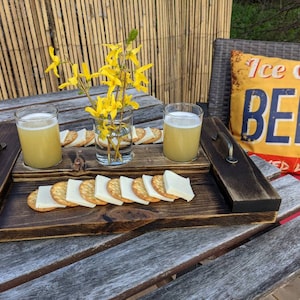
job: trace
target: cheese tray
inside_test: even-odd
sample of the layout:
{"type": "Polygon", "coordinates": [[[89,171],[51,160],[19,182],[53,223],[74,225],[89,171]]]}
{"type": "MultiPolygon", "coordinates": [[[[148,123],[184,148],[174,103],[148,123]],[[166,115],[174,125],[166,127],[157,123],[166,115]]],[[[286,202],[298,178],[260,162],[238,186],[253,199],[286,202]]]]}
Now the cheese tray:
{"type": "Polygon", "coordinates": [[[212,138],[215,132],[223,132],[228,134],[227,129],[216,118],[206,118],[203,125],[198,159],[189,163],[175,163],[163,157],[161,144],[151,145],[137,145],[134,150],[135,155],[133,161],[121,167],[102,167],[96,161],[93,147],[63,149],[63,160],[58,166],[44,170],[36,170],[25,167],[22,162],[22,153],[18,157],[11,172],[12,182],[8,191],[1,197],[0,228],[0,241],[20,240],[72,236],[128,232],[136,229],[151,230],[184,227],[213,226],[222,226],[238,224],[265,223],[271,223],[275,221],[281,200],[279,196],[249,157],[232,141],[234,148],[234,154],[239,162],[235,164],[227,164],[226,159],[226,145],[212,138]],[[180,199],[170,202],[162,201],[145,205],[134,203],[125,203],[121,206],[109,204],[103,206],[99,205],[93,208],[79,207],[64,208],[42,213],[33,210],[27,206],[27,195],[42,185],[49,185],[72,178],[81,180],[92,179],[99,174],[112,178],[116,178],[122,175],[134,178],[144,175],[161,175],[165,170],[171,170],[185,177],[189,177],[195,196],[191,202],[180,199]],[[74,159],[79,156],[84,160],[84,168],[79,170],[74,169],[74,159]],[[253,187],[247,188],[247,184],[253,187]]]}

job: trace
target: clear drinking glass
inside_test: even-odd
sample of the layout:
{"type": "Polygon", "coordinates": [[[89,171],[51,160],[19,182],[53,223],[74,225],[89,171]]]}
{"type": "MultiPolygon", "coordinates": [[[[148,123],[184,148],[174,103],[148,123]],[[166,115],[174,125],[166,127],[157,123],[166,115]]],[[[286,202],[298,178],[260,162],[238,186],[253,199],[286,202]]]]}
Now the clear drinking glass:
{"type": "Polygon", "coordinates": [[[164,130],[163,153],[168,159],[179,162],[187,162],[195,160],[198,154],[203,117],[203,111],[201,107],[195,104],[187,103],[174,103],[166,105],[164,112],[164,130]]]}
{"type": "Polygon", "coordinates": [[[24,164],[33,168],[47,168],[58,164],[62,159],[62,151],[60,141],[59,128],[57,116],[57,110],[55,106],[51,105],[34,105],[18,109],[15,113],[16,123],[23,156],[24,164]]]}

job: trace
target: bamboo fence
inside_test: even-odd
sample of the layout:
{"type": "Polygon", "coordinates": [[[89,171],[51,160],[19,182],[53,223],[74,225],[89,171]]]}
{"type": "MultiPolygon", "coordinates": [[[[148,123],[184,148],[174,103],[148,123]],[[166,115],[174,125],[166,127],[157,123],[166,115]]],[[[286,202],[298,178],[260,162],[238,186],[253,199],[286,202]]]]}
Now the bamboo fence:
{"type": "MultiPolygon", "coordinates": [[[[84,60],[89,66],[91,71],[97,71],[104,63],[104,58],[107,53],[102,44],[107,43],[116,43],[124,40],[131,29],[136,28],[139,32],[137,43],[143,45],[140,55],[141,64],[153,62],[154,66],[147,74],[150,80],[150,93],[160,99],[165,103],[185,101],[193,103],[197,101],[205,102],[209,86],[212,56],[212,43],[215,38],[229,38],[230,28],[232,0],[221,1],[217,0],[1,0],[0,8],[0,100],[58,91],[58,85],[65,81],[69,74],[66,68],[58,81],[52,74],[45,74],[44,71],[50,63],[48,49],[50,45],[54,46],[56,53],[61,56],[68,57],[71,61],[81,64],[84,60]]],[[[100,84],[100,80],[93,80],[95,85],[100,84]]]]}

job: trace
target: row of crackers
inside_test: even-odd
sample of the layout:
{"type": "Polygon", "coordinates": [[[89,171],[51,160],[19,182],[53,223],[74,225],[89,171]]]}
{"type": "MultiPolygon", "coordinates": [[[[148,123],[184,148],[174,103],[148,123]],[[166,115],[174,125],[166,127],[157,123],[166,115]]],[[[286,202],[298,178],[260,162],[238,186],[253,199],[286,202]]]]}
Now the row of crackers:
{"type": "Polygon", "coordinates": [[[147,205],[152,202],[166,201],[171,202],[180,198],[190,202],[195,197],[189,178],[184,177],[170,170],[166,170],[162,175],[143,175],[134,179],[126,176],[121,176],[117,178],[110,178],[102,175],[98,175],[93,179],[80,180],[70,179],[66,181],[60,181],[51,185],[40,186],[28,195],[27,199],[27,203],[29,207],[36,211],[43,212],[51,211],[58,208],[82,206],[92,208],[98,205],[104,205],[108,204],[121,205],[125,203],[137,203],[147,205]]]}
{"type": "MultiPolygon", "coordinates": [[[[67,147],[80,147],[93,145],[95,142],[95,134],[93,130],[88,130],[85,128],[77,131],[71,130],[65,129],[67,130],[60,131],[60,142],[62,146],[67,147]]],[[[147,127],[145,128],[136,128],[134,125],[132,128],[132,142],[135,144],[140,144],[161,143],[163,140],[163,130],[156,128],[147,127]]],[[[107,144],[105,140],[99,141],[102,145],[107,144]]],[[[128,142],[128,137],[124,137],[124,143],[128,142]]]]}

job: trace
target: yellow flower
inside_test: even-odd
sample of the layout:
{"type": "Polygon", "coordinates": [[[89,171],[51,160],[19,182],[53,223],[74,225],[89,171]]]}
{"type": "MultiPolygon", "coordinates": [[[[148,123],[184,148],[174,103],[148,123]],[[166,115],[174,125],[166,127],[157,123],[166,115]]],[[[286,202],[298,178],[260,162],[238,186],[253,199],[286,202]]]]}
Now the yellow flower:
{"type": "Polygon", "coordinates": [[[58,68],[57,68],[60,64],[60,58],[58,56],[54,55],[54,49],[51,45],[49,48],[49,53],[52,60],[52,62],[45,71],[45,73],[47,73],[51,70],[53,70],[54,73],[57,78],[59,78],[60,77],[58,73],[58,68]]]}
{"type": "Polygon", "coordinates": [[[95,107],[90,107],[90,106],[85,108],[85,111],[91,114],[92,116],[97,118],[101,116],[102,117],[106,118],[108,116],[109,110],[108,111],[109,106],[106,104],[108,104],[107,97],[101,98],[103,97],[97,96],[97,99],[95,107]]]}
{"type": "Polygon", "coordinates": [[[78,70],[78,64],[73,64],[72,67],[73,77],[68,78],[68,81],[60,85],[59,86],[60,89],[62,89],[66,87],[71,85],[76,86],[78,85],[78,79],[79,75],[78,70]]]}
{"type": "Polygon", "coordinates": [[[139,91],[147,92],[147,88],[146,87],[142,85],[142,83],[146,84],[150,83],[149,82],[147,78],[143,73],[144,72],[150,68],[151,68],[153,64],[148,64],[146,65],[141,67],[137,69],[136,70],[134,73],[134,78],[133,87],[134,87],[139,91]]]}
{"type": "Polygon", "coordinates": [[[112,94],[108,97],[110,97],[110,101],[109,112],[112,120],[114,120],[118,112],[119,111],[117,110],[122,108],[122,103],[120,101],[116,101],[114,94],[112,94]]]}
{"type": "Polygon", "coordinates": [[[91,74],[89,70],[88,65],[84,62],[83,61],[82,66],[83,73],[80,74],[80,76],[85,78],[87,82],[91,81],[91,79],[98,77],[101,75],[99,72],[93,73],[91,74]]]}
{"type": "Polygon", "coordinates": [[[133,101],[132,100],[132,95],[125,95],[125,97],[124,102],[125,106],[130,106],[134,109],[138,109],[139,108],[139,104],[137,102],[133,101]]]}
{"type": "Polygon", "coordinates": [[[113,66],[117,66],[118,64],[119,55],[122,53],[122,44],[120,43],[116,44],[105,44],[103,45],[107,47],[111,50],[106,57],[106,61],[107,61],[109,65],[113,66]]]}
{"type": "Polygon", "coordinates": [[[135,64],[133,65],[139,66],[140,63],[139,62],[137,58],[137,54],[140,50],[142,46],[143,45],[139,45],[137,48],[133,49],[132,48],[132,44],[129,44],[126,50],[127,54],[126,55],[126,59],[130,60],[135,64]]]}

